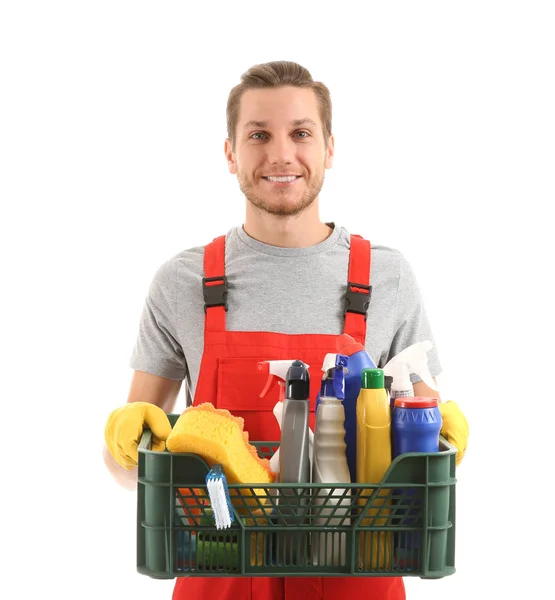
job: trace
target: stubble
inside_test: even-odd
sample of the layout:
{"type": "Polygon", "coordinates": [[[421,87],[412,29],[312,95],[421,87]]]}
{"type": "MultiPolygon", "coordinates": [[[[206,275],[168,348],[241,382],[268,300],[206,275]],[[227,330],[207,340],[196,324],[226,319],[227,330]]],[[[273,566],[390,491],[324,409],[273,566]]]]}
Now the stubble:
{"type": "Polygon", "coordinates": [[[325,171],[323,168],[321,174],[317,175],[309,180],[306,188],[301,197],[293,201],[288,199],[291,193],[290,190],[284,189],[275,191],[270,194],[263,195],[255,181],[239,171],[237,175],[240,188],[247,200],[256,208],[269,214],[280,216],[294,216],[300,214],[313,204],[322,189],[325,177],[325,171]]]}

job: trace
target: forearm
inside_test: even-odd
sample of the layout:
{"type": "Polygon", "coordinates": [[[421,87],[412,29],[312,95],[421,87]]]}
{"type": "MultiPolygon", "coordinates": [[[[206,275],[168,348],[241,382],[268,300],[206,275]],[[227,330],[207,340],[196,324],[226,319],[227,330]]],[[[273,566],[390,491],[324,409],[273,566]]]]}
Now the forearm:
{"type": "Polygon", "coordinates": [[[148,402],[156,405],[163,409],[166,413],[170,413],[173,409],[175,405],[182,383],[181,381],[168,379],[158,376],[139,371],[135,371],[132,378],[128,396],[127,402],[148,402]]]}
{"type": "MultiPolygon", "coordinates": [[[[438,402],[441,402],[441,398],[438,390],[435,390],[426,385],[423,381],[413,384],[413,388],[414,396],[432,397],[438,399],[438,402]]],[[[434,384],[438,385],[437,384],[436,378],[432,378],[434,379],[434,384]]]]}

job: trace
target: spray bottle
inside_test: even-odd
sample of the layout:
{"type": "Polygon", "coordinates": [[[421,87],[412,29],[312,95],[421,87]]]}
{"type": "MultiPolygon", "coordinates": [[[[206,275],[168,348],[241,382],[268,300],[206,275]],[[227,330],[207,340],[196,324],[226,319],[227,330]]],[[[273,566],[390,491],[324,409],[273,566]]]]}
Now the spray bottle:
{"type": "Polygon", "coordinates": [[[411,372],[419,375],[427,386],[434,390],[437,389],[428,367],[428,353],[433,347],[431,340],[425,340],[411,345],[391,359],[384,368],[384,372],[392,376],[391,395],[392,424],[394,457],[402,453],[412,451],[426,452],[439,450],[439,434],[441,427],[441,414],[438,407],[438,398],[415,399],[413,386],[410,379],[411,372]]]}
{"type": "Polygon", "coordinates": [[[308,449],[310,378],[307,365],[299,360],[294,360],[287,371],[285,386],[285,398],[283,402],[283,412],[280,444],[279,479],[281,483],[310,483],[311,475],[308,449]]]}
{"type": "Polygon", "coordinates": [[[428,367],[428,362],[427,353],[432,349],[433,345],[430,339],[411,345],[391,359],[384,367],[384,375],[392,377],[390,401],[393,408],[396,397],[411,397],[414,395],[413,386],[410,378],[411,372],[419,375],[427,386],[435,390],[436,387],[428,367]]]}
{"type": "MultiPolygon", "coordinates": [[[[260,393],[259,397],[264,398],[275,385],[279,385],[279,399],[273,409],[273,413],[281,429],[283,410],[283,402],[285,398],[285,385],[287,373],[294,360],[271,360],[269,361],[258,361],[258,371],[267,374],[268,376],[264,389],[260,393]]],[[[280,450],[279,447],[270,459],[270,467],[274,473],[279,473],[279,456],[280,450]]],[[[314,436],[313,432],[309,427],[309,458],[312,464],[313,444],[313,440],[314,436]]]]}
{"type": "MultiPolygon", "coordinates": [[[[286,376],[281,432],[279,466],[279,482],[283,484],[311,484],[311,472],[308,448],[309,426],[309,414],[310,378],[307,365],[298,359],[291,363],[286,376]]],[[[298,529],[305,521],[307,516],[310,496],[310,487],[293,488],[285,486],[280,488],[278,499],[280,517],[278,519],[278,525],[295,525],[298,529]]],[[[292,534],[278,533],[276,541],[276,555],[280,564],[285,564],[286,557],[293,555],[293,560],[299,560],[301,565],[308,559],[308,534],[299,531],[292,534]]]]}
{"type": "MultiPolygon", "coordinates": [[[[347,371],[348,357],[340,354],[326,354],[322,368],[324,372],[320,393],[320,402],[316,412],[314,443],[313,483],[339,484],[351,482],[346,456],[345,430],[344,425],[345,413],[342,401],[344,397],[344,377],[347,371]]],[[[313,502],[316,525],[330,527],[346,527],[350,525],[350,518],[345,518],[351,511],[350,491],[340,487],[333,487],[329,489],[318,489],[313,502]]],[[[319,532],[313,535],[313,562],[322,566],[343,566],[346,562],[346,532],[327,533],[319,532]]]]}
{"type": "MultiPolygon", "coordinates": [[[[340,334],[336,340],[337,353],[348,356],[348,370],[344,377],[344,383],[345,389],[343,403],[345,414],[345,431],[346,455],[351,481],[356,482],[357,435],[357,424],[356,405],[361,388],[362,370],[366,368],[373,369],[377,367],[363,345],[359,343],[349,334],[340,334]]],[[[318,410],[319,396],[316,402],[316,410],[318,410]]]]}

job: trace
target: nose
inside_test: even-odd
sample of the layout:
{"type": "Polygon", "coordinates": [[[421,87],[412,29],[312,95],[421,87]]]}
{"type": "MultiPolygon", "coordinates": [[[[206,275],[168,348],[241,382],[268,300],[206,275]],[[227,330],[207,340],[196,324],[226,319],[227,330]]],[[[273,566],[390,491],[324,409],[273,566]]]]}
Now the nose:
{"type": "Polygon", "coordinates": [[[280,163],[290,164],[293,160],[295,150],[294,141],[287,135],[282,136],[274,136],[266,146],[268,159],[271,164],[282,164],[280,163]]]}

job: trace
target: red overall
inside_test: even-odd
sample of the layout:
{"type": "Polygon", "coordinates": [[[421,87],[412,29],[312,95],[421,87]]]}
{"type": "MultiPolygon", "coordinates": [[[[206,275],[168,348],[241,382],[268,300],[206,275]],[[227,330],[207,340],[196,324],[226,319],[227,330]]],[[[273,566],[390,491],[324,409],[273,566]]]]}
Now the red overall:
{"type": "MultiPolygon", "coordinates": [[[[299,359],[311,367],[310,427],[314,430],[316,397],[321,384],[321,365],[326,354],[336,352],[336,335],[312,334],[293,335],[268,332],[226,331],[226,303],[227,282],[225,276],[225,235],[206,246],[204,261],[205,280],[203,281],[206,307],[204,349],[194,403],[210,402],[218,408],[224,408],[244,419],[250,440],[280,440],[280,430],[272,410],[278,399],[278,390],[268,393],[262,399],[258,397],[266,382],[266,375],[257,371],[257,361],[299,359]]],[[[206,578],[192,577],[178,577],[174,589],[173,600],[205,600],[212,597],[223,600],[305,600],[351,598],[383,600],[404,600],[405,592],[402,578],[384,577],[349,578],[345,577],[277,578],[255,577],[206,578]]],[[[357,293],[369,295],[370,243],[357,236],[351,236],[348,282],[348,300],[352,301],[357,293]],[[363,284],[359,288],[352,283],[363,284]]],[[[344,330],[364,345],[366,334],[366,316],[360,312],[350,312],[347,305],[344,330]]],[[[352,307],[355,311],[357,302],[352,302],[352,307]]]]}

